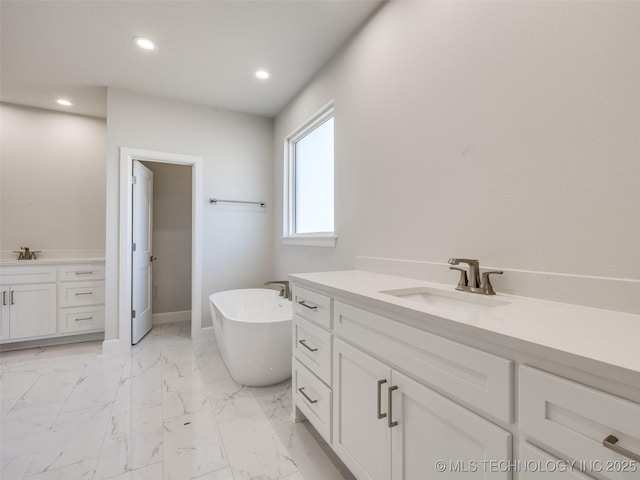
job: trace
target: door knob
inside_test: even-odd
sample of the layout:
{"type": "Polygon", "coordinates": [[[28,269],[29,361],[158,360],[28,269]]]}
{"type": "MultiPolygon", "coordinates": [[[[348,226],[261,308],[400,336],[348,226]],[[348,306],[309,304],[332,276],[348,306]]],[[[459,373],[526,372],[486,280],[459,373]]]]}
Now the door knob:
{"type": "Polygon", "coordinates": [[[157,260],[157,257],[151,256],[150,257],[150,261],[153,262],[155,260],[157,260]]]}

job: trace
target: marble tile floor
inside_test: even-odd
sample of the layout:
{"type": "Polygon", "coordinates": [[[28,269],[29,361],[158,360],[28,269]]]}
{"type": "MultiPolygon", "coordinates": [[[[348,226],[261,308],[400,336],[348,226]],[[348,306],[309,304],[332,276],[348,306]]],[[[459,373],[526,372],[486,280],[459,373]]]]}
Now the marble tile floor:
{"type": "Polygon", "coordinates": [[[354,479],[308,423],[293,423],[291,416],[291,382],[263,388],[248,388],[237,384],[230,378],[213,338],[190,341],[188,323],[157,326],[127,354],[103,356],[101,341],[0,353],[0,479],[5,480],[347,480],[354,479]]]}

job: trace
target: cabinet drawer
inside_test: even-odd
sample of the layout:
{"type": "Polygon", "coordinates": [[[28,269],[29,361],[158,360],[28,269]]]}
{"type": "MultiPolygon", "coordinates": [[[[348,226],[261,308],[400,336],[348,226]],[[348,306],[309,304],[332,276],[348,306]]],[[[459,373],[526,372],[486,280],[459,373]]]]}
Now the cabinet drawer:
{"type": "Polygon", "coordinates": [[[512,388],[513,362],[502,358],[354,307],[338,302],[334,302],[334,333],[369,351],[374,355],[383,355],[386,362],[396,365],[400,369],[425,384],[468,405],[473,406],[506,423],[512,423],[513,395],[512,388]]]}
{"type": "Polygon", "coordinates": [[[293,359],[293,372],[292,376],[293,394],[294,401],[296,405],[304,414],[310,422],[328,443],[331,443],[331,390],[325,385],[310,371],[296,359],[293,359]]]}
{"type": "Polygon", "coordinates": [[[104,330],[104,306],[93,306],[89,307],[79,307],[63,308],[59,309],[58,318],[58,333],[69,333],[91,331],[100,330],[104,330]]]}
{"type": "Polygon", "coordinates": [[[592,480],[593,478],[582,473],[568,462],[559,460],[559,459],[527,443],[520,443],[518,465],[520,473],[519,480],[592,480]]]}
{"type": "Polygon", "coordinates": [[[294,333],[293,337],[294,343],[293,348],[296,358],[327,384],[331,386],[331,334],[299,316],[295,315],[293,322],[294,333]]]}
{"type": "Polygon", "coordinates": [[[602,467],[588,474],[605,479],[640,479],[640,462],[606,448],[602,443],[608,436],[613,435],[618,439],[617,445],[629,451],[631,456],[640,454],[640,404],[635,403],[527,366],[521,366],[519,370],[519,403],[520,427],[534,443],[540,443],[563,459],[572,460],[589,464],[599,463],[602,467]]]}
{"type": "Polygon", "coordinates": [[[104,282],[72,282],[59,284],[59,306],[64,307],[73,306],[92,305],[104,303],[104,282]]]}
{"type": "Polygon", "coordinates": [[[0,267],[0,284],[5,285],[12,284],[10,285],[35,283],[48,283],[56,281],[56,266],[15,265],[10,266],[4,266],[0,267]]]}
{"type": "Polygon", "coordinates": [[[296,286],[293,291],[293,307],[294,313],[299,315],[304,318],[312,321],[326,328],[331,328],[331,298],[296,286]]]}
{"type": "Polygon", "coordinates": [[[58,267],[58,277],[59,281],[72,281],[95,280],[104,280],[105,274],[105,266],[101,264],[74,264],[72,265],[63,265],[58,267]]]}

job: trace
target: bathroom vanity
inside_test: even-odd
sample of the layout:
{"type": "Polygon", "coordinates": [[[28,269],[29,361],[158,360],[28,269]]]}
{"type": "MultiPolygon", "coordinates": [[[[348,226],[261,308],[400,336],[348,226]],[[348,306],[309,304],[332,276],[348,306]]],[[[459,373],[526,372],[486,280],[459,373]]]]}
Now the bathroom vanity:
{"type": "Polygon", "coordinates": [[[56,339],[61,343],[77,335],[85,335],[84,339],[93,339],[104,330],[104,259],[72,259],[4,261],[0,264],[0,343],[30,342],[56,339]]]}
{"type": "Polygon", "coordinates": [[[361,271],[347,271],[290,275],[293,291],[293,395],[296,420],[307,419],[359,480],[411,480],[436,478],[547,479],[640,479],[640,316],[508,295],[486,297],[455,291],[453,286],[361,271]]]}

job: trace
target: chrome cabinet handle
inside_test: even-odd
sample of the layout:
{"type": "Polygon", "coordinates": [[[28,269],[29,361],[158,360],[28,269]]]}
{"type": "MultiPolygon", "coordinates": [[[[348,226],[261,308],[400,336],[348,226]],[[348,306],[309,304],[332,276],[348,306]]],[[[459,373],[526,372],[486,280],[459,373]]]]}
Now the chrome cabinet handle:
{"type": "Polygon", "coordinates": [[[84,321],[91,320],[94,318],[92,317],[86,317],[84,318],[76,318],[75,321],[84,321]]]}
{"type": "Polygon", "coordinates": [[[3,298],[2,302],[3,306],[6,306],[7,305],[6,298],[6,293],[8,292],[4,291],[2,293],[2,298],[3,298]]]}
{"type": "Polygon", "coordinates": [[[314,310],[318,309],[318,306],[316,305],[312,305],[308,304],[303,300],[301,300],[297,303],[309,309],[314,310]]]}
{"type": "Polygon", "coordinates": [[[613,451],[630,459],[635,461],[640,462],[640,454],[633,452],[622,447],[617,444],[618,438],[613,435],[608,435],[603,441],[603,445],[604,447],[613,451]]]}
{"type": "Polygon", "coordinates": [[[306,344],[305,338],[301,340],[300,339],[298,343],[305,347],[307,349],[312,352],[314,352],[318,350],[318,348],[312,348],[306,344]]]}
{"type": "Polygon", "coordinates": [[[377,418],[380,419],[384,418],[388,415],[387,414],[381,412],[381,386],[388,381],[386,379],[382,379],[377,381],[377,418]]]}
{"type": "Polygon", "coordinates": [[[80,293],[75,293],[76,296],[85,295],[91,295],[94,293],[92,292],[78,292],[80,293]]]}
{"type": "Polygon", "coordinates": [[[93,271],[77,271],[76,270],[75,275],[88,275],[93,274],[93,271]]]}
{"type": "Polygon", "coordinates": [[[10,303],[11,305],[15,305],[14,293],[16,293],[12,290],[10,293],[10,303]]]}
{"type": "Polygon", "coordinates": [[[304,391],[304,388],[306,387],[301,387],[299,388],[298,389],[299,392],[309,403],[314,404],[318,402],[318,400],[316,399],[314,400],[309,397],[304,391]]]}
{"type": "Polygon", "coordinates": [[[398,425],[398,421],[392,421],[393,412],[392,409],[392,393],[393,391],[398,389],[398,387],[396,386],[390,386],[392,387],[388,387],[388,409],[389,413],[388,418],[388,428],[392,428],[398,425]]]}

